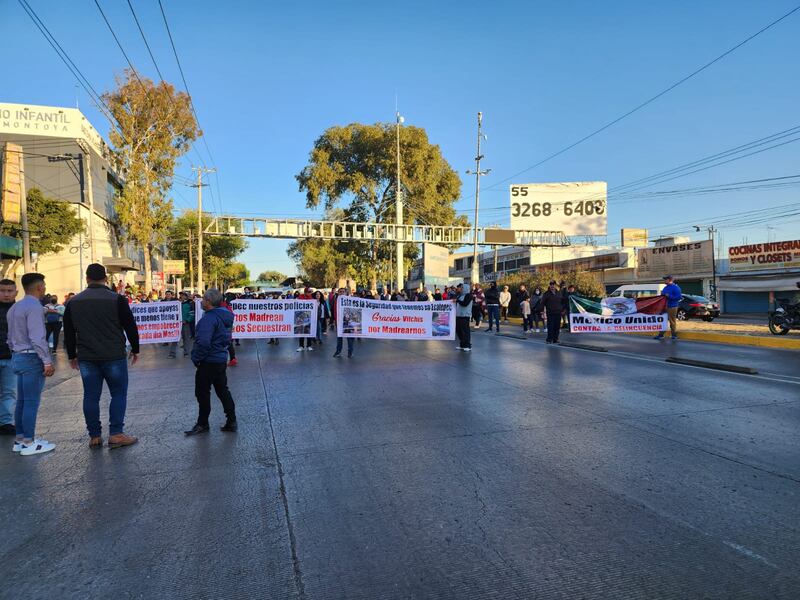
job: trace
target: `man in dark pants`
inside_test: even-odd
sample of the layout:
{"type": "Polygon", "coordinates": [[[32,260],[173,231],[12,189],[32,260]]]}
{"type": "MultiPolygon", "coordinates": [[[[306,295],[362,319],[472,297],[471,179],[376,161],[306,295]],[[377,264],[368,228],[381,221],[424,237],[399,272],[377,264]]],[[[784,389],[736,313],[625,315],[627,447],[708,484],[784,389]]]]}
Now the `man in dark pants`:
{"type": "Polygon", "coordinates": [[[557,288],[555,281],[550,281],[548,290],[542,295],[541,304],[547,316],[547,338],[546,343],[558,343],[562,315],[564,308],[564,298],[557,288]]]}
{"type": "Polygon", "coordinates": [[[139,351],[139,339],[137,326],[126,298],[108,288],[106,271],[104,265],[93,263],[86,268],[87,289],[72,298],[66,305],[64,316],[64,330],[65,344],[71,367],[80,371],[84,389],[83,411],[90,438],[89,448],[101,448],[103,443],[99,404],[104,380],[112,397],[109,407],[109,429],[108,448],[117,448],[134,444],[139,440],[123,432],[127,401],[128,379],[128,368],[126,352],[126,335],[131,347],[131,365],[136,363],[139,351]]]}
{"type": "Polygon", "coordinates": [[[210,398],[212,384],[223,406],[227,422],[221,427],[222,431],[237,432],[237,423],[234,400],[228,388],[226,371],[234,317],[232,312],[221,306],[223,298],[219,290],[210,287],[204,294],[202,304],[205,313],[196,326],[195,340],[191,355],[192,360],[196,367],[195,386],[195,393],[198,403],[198,418],[194,427],[184,433],[188,436],[209,432],[210,398]]]}
{"type": "Polygon", "coordinates": [[[472,315],[473,295],[465,289],[463,284],[457,285],[456,312],[456,332],[459,342],[458,350],[466,352],[471,352],[471,343],[470,320],[472,315]]]}

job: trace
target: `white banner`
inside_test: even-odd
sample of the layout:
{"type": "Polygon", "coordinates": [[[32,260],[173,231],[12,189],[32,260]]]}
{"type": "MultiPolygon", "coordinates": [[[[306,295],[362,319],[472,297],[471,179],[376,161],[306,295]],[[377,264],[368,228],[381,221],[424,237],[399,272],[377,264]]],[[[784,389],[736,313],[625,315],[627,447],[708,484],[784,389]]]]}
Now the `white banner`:
{"type": "Polygon", "coordinates": [[[340,295],[337,299],[337,335],[344,337],[356,337],[394,339],[429,340],[453,340],[455,336],[455,301],[425,302],[397,302],[374,300],[340,295]]]}
{"type": "Polygon", "coordinates": [[[138,330],[140,344],[145,344],[169,342],[177,342],[180,338],[182,321],[181,310],[181,303],[177,301],[168,301],[164,302],[157,302],[135,303],[130,305],[138,330]]]}
{"type": "Polygon", "coordinates": [[[570,324],[570,333],[617,333],[634,332],[657,333],[668,330],[668,314],[647,314],[639,313],[615,315],[604,315],[586,312],[574,312],[569,314],[570,324]]]}
{"type": "MultiPolygon", "coordinates": [[[[234,314],[233,339],[305,337],[316,337],[319,309],[317,300],[301,300],[245,299],[231,301],[230,305],[234,314]]],[[[200,299],[196,299],[195,308],[196,322],[198,322],[204,313],[200,299]]]]}

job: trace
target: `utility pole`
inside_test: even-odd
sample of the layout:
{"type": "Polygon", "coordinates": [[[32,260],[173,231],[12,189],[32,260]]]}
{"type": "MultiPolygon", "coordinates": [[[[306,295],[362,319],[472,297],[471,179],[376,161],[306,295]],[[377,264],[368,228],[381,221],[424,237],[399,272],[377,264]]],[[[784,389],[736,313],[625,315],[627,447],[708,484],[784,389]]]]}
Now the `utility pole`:
{"type": "Polygon", "coordinates": [[[477,140],[476,168],[475,171],[467,171],[466,174],[474,174],[476,178],[475,206],[473,232],[473,256],[471,276],[471,285],[478,284],[480,277],[480,272],[478,262],[478,253],[477,249],[478,243],[478,235],[477,231],[478,227],[479,206],[480,180],[481,176],[487,175],[492,169],[480,170],[480,163],[483,157],[481,154],[481,141],[483,136],[482,131],[482,112],[478,112],[477,117],[478,121],[477,140]]]}
{"type": "Polygon", "coordinates": [[[190,277],[189,282],[190,282],[189,286],[194,286],[196,282],[194,280],[193,260],[192,259],[192,233],[191,228],[188,232],[188,252],[190,277]]]}
{"type": "Polygon", "coordinates": [[[710,294],[712,302],[717,300],[717,285],[716,264],[715,241],[715,237],[718,230],[715,226],[693,225],[694,229],[699,232],[704,228],[706,229],[709,235],[709,239],[711,242],[712,266],[712,280],[710,288],[710,294]]]}
{"type": "Polygon", "coordinates": [[[199,167],[192,167],[192,170],[197,171],[197,183],[191,187],[197,187],[198,197],[198,239],[197,262],[197,268],[198,272],[197,279],[197,293],[203,294],[204,290],[203,271],[203,246],[202,207],[202,189],[206,184],[202,184],[202,177],[203,173],[211,173],[217,170],[213,168],[199,167]]]}
{"type": "MultiPolygon", "coordinates": [[[[402,193],[400,177],[400,132],[401,124],[405,121],[398,111],[396,114],[396,223],[399,228],[403,225],[403,210],[402,193]]],[[[397,289],[400,290],[404,288],[404,245],[399,240],[396,244],[396,269],[397,289]]],[[[396,235],[397,239],[401,236],[396,235]]]]}
{"type": "Polygon", "coordinates": [[[20,153],[19,157],[20,197],[21,223],[23,247],[23,266],[26,273],[31,271],[30,233],[29,228],[27,210],[27,203],[25,183],[24,158],[24,154],[20,153]]]}
{"type": "Polygon", "coordinates": [[[79,146],[83,152],[79,156],[79,163],[81,171],[81,175],[82,197],[88,201],[89,209],[89,233],[90,255],[91,263],[97,263],[94,239],[94,216],[93,193],[91,162],[91,152],[87,145],[79,142],[79,146]]]}

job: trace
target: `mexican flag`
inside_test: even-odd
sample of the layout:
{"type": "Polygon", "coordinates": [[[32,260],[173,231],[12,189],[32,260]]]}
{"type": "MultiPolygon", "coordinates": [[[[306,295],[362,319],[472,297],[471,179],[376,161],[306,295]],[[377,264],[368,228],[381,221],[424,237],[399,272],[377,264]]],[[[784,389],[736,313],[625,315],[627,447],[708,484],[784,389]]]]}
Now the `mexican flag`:
{"type": "Polygon", "coordinates": [[[573,333],[636,332],[656,333],[667,330],[668,322],[666,312],[666,298],[662,296],[637,299],[620,297],[604,298],[598,302],[574,295],[570,297],[570,329],[573,333]]]}

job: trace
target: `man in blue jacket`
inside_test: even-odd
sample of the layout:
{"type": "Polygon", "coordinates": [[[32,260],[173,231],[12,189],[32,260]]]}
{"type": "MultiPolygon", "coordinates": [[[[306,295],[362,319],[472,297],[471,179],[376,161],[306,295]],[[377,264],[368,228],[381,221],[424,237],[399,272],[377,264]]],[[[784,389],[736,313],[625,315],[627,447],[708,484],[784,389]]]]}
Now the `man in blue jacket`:
{"type": "Polygon", "coordinates": [[[205,292],[202,301],[202,307],[205,313],[196,326],[195,339],[191,354],[191,358],[197,369],[195,379],[195,393],[199,407],[198,419],[194,427],[184,433],[188,436],[209,432],[209,417],[211,410],[210,401],[212,385],[223,406],[226,417],[226,422],[221,431],[237,432],[237,424],[234,401],[228,388],[226,372],[228,357],[228,348],[230,344],[234,319],[233,313],[221,306],[223,297],[219,289],[211,288],[205,292]]]}
{"type": "MultiPolygon", "coordinates": [[[[667,303],[667,310],[672,340],[677,340],[677,315],[678,309],[682,296],[682,292],[680,288],[674,281],[674,279],[670,274],[662,278],[666,285],[662,290],[661,295],[666,297],[667,303]]],[[[664,332],[662,331],[654,338],[659,340],[664,338],[664,332]]]]}

